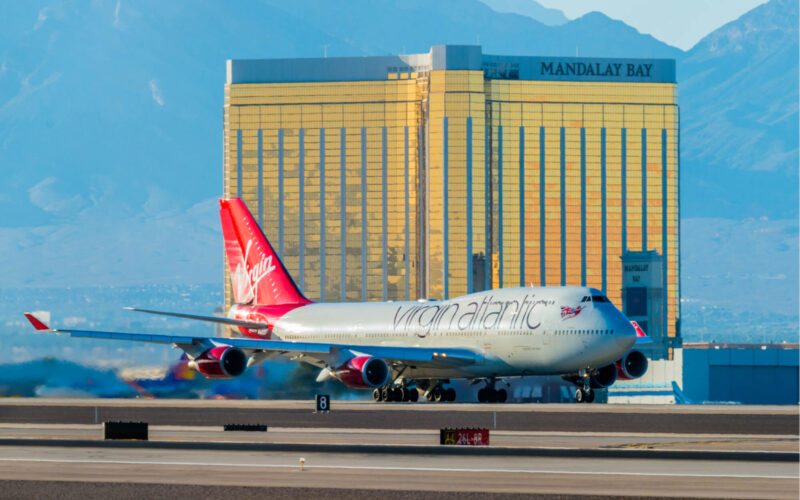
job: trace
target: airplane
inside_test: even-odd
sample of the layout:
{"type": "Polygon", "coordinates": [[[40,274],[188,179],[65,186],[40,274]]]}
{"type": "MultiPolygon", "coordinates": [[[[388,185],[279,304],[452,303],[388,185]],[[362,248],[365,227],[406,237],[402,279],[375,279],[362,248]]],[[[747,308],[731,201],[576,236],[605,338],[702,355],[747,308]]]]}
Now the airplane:
{"type": "Polygon", "coordinates": [[[285,356],[320,367],[317,383],[334,378],[350,388],[372,390],[375,402],[416,402],[421,395],[433,402],[455,401],[455,388],[445,386],[455,379],[465,379],[474,384],[486,384],[478,392],[478,402],[506,402],[507,390],[495,386],[505,378],[540,375],[560,375],[577,386],[574,394],[576,402],[593,402],[596,389],[609,387],[618,379],[636,379],[647,371],[648,359],[635,345],[650,339],[598,290],[590,287],[528,287],[492,289],[445,300],[331,303],[317,303],[305,298],[241,198],[220,199],[220,218],[235,302],[225,317],[126,308],[135,311],[219,323],[238,329],[240,337],[195,337],[141,333],[52,329],[33,315],[24,313],[35,329],[79,337],[173,344],[185,352],[192,368],[210,378],[232,378],[241,375],[247,368],[274,356],[285,356]]]}
{"type": "Polygon", "coordinates": [[[266,371],[263,364],[258,366],[253,370],[231,380],[212,380],[198,376],[198,372],[191,367],[191,360],[184,354],[179,360],[171,365],[163,376],[153,377],[137,377],[125,378],[126,382],[137,391],[141,396],[149,398],[162,398],[166,397],[218,399],[257,399],[266,379],[266,371]]]}
{"type": "Polygon", "coordinates": [[[117,375],[114,370],[90,367],[73,362],[48,357],[19,363],[0,364],[0,397],[37,397],[60,398],[132,398],[137,396],[137,391],[117,375]]]}
{"type": "Polygon", "coordinates": [[[675,399],[675,404],[685,404],[696,405],[700,404],[709,405],[738,405],[742,404],[741,402],[731,401],[719,401],[697,400],[692,399],[685,395],[678,385],[676,381],[672,381],[671,384],[675,399]]]}

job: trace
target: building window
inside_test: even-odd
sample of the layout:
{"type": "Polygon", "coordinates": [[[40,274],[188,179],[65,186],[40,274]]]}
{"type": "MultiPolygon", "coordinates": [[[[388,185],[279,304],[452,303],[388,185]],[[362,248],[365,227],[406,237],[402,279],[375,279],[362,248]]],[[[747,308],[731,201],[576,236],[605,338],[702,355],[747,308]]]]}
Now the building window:
{"type": "Polygon", "coordinates": [[[626,289],[626,309],[625,314],[628,316],[647,316],[647,288],[643,287],[631,287],[626,289]]]}
{"type": "Polygon", "coordinates": [[[519,80],[519,64],[515,63],[499,62],[497,63],[484,63],[483,68],[485,78],[490,79],[500,79],[519,80]]]}

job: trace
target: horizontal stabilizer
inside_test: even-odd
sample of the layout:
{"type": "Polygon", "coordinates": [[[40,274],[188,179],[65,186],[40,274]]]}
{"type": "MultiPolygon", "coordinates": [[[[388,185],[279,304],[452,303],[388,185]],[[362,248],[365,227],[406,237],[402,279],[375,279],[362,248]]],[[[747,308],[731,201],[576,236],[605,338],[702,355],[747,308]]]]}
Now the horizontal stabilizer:
{"type": "Polygon", "coordinates": [[[268,329],[267,323],[252,322],[227,318],[226,317],[194,315],[190,314],[149,310],[130,307],[125,307],[124,309],[138,312],[142,312],[152,314],[170,316],[196,320],[211,322],[257,330],[268,329]]]}

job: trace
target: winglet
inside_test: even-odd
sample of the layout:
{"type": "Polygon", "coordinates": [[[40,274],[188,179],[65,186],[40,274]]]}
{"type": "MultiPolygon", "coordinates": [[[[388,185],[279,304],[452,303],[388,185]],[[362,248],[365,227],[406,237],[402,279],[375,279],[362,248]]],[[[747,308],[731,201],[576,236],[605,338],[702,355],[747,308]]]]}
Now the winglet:
{"type": "Polygon", "coordinates": [[[636,341],[637,344],[643,344],[652,343],[652,338],[646,334],[639,324],[635,321],[630,321],[635,330],[637,338],[636,341]]]}
{"type": "Polygon", "coordinates": [[[31,313],[24,313],[25,316],[37,331],[46,330],[50,330],[50,328],[31,313]]]}

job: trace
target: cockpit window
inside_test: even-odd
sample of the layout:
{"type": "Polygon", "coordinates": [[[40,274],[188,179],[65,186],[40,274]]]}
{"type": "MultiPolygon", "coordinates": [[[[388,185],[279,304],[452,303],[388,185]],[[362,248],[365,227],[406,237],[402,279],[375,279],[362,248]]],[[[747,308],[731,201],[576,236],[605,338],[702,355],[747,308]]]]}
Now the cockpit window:
{"type": "Polygon", "coordinates": [[[591,301],[591,297],[589,296],[584,296],[581,300],[580,302],[582,303],[591,301]]]}
{"type": "Polygon", "coordinates": [[[597,296],[591,296],[591,301],[593,302],[606,303],[610,302],[608,298],[605,296],[599,295],[595,295],[597,296]]]}

